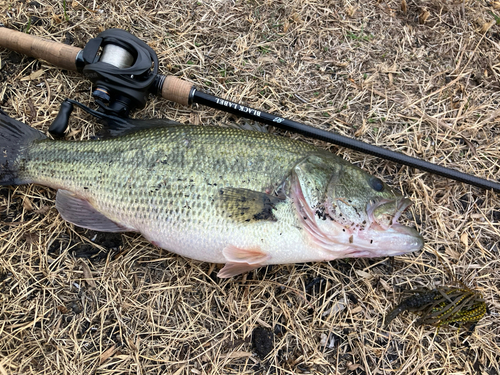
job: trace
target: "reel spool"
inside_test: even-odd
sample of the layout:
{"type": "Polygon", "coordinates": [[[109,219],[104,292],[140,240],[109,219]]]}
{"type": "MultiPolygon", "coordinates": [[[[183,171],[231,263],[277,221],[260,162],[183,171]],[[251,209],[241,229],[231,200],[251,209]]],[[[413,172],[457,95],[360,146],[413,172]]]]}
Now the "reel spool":
{"type": "Polygon", "coordinates": [[[78,70],[94,83],[95,88],[93,95],[97,103],[105,113],[121,117],[127,117],[131,110],[144,107],[150,92],[156,93],[161,88],[162,80],[157,80],[158,70],[158,59],[156,54],[147,44],[131,34],[121,29],[110,29],[101,33],[95,38],[90,40],[78,56],[76,61],[78,70]]]}

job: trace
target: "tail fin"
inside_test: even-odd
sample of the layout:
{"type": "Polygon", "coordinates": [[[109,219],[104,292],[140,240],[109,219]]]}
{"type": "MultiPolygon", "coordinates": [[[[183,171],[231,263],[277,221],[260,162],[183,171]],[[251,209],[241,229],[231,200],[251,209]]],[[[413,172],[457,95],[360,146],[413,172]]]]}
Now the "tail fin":
{"type": "Polygon", "coordinates": [[[13,119],[8,116],[0,109],[0,185],[16,185],[28,182],[20,179],[18,175],[19,167],[19,162],[27,147],[30,144],[35,140],[40,140],[46,138],[44,134],[19,121],[13,119]]]}

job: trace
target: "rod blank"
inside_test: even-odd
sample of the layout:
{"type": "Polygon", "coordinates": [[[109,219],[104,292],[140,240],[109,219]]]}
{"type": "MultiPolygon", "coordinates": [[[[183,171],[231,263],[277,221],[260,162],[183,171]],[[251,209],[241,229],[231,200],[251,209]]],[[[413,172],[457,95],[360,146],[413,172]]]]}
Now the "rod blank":
{"type": "Polygon", "coordinates": [[[287,130],[295,132],[313,138],[321,140],[358,151],[405,165],[478,187],[489,190],[490,189],[500,193],[500,183],[470,175],[459,171],[441,166],[397,152],[393,151],[344,136],[331,132],[319,129],[258,110],[254,109],[201,92],[195,91],[193,97],[194,102],[215,108],[287,130]]]}
{"type": "MultiPolygon", "coordinates": [[[[439,175],[485,189],[491,189],[500,193],[500,183],[481,178],[431,163],[393,151],[369,144],[334,133],[315,128],[295,121],[290,120],[262,111],[254,109],[198,91],[191,84],[176,77],[170,76],[166,77],[158,75],[158,94],[164,98],[178,103],[182,105],[187,105],[193,102],[201,104],[227,112],[308,136],[348,148],[439,175]]],[[[77,70],[77,56],[83,50],[79,48],[47,40],[3,27],[0,27],[0,47],[4,47],[29,56],[41,59],[67,70],[77,70]]]]}

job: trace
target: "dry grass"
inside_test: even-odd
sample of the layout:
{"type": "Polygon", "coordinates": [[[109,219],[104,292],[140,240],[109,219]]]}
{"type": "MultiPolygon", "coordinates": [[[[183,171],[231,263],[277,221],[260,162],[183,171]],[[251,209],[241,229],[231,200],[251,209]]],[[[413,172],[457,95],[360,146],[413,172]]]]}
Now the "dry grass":
{"type": "MultiPolygon", "coordinates": [[[[61,220],[54,207],[54,191],[38,186],[0,188],[0,374],[302,374],[498,374],[500,370],[499,282],[500,278],[500,196],[372,157],[317,142],[403,189],[416,203],[412,212],[427,244],[422,252],[392,259],[346,260],[320,264],[274,266],[229,280],[214,278],[215,265],[202,264],[157,250],[138,236],[103,237],[77,229],[61,220]],[[491,311],[471,335],[451,329],[414,326],[415,315],[403,314],[387,330],[381,327],[382,318],[396,303],[402,289],[451,283],[445,265],[471,286],[482,292],[491,311]],[[274,331],[274,346],[266,359],[259,359],[251,334],[259,326],[274,331]],[[436,251],[445,261],[437,261],[436,251]]],[[[162,72],[187,79],[206,91],[287,117],[490,179],[500,178],[500,36],[499,1],[405,0],[316,1],[312,0],[184,1],[93,2],[88,0],[67,2],[66,18],[62,2],[39,1],[0,1],[0,21],[7,26],[81,47],[105,28],[122,27],[148,42],[158,54],[162,72]]],[[[70,97],[92,106],[90,83],[74,72],[65,72],[47,64],[0,50],[0,101],[6,113],[46,131],[64,98],[70,97]],[[32,71],[43,71],[39,78],[29,79],[32,71]]],[[[155,98],[136,117],[164,117],[197,124],[232,122],[232,116],[203,107],[187,108],[155,98]]],[[[71,136],[76,139],[88,138],[96,129],[88,116],[75,110],[71,136]]]]}

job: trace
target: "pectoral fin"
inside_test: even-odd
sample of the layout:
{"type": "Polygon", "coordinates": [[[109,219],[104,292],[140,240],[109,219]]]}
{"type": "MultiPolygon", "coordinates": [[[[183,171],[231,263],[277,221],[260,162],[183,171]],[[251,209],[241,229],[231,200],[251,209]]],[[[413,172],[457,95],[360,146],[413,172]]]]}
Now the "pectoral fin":
{"type": "Polygon", "coordinates": [[[219,272],[217,276],[221,278],[229,278],[252,270],[264,266],[270,257],[258,247],[246,249],[239,248],[232,245],[228,245],[223,250],[223,254],[227,260],[226,265],[219,272]]]}
{"type": "Polygon", "coordinates": [[[283,200],[278,197],[264,193],[247,189],[237,188],[224,188],[219,190],[219,197],[222,204],[222,209],[232,219],[239,222],[250,222],[263,220],[276,221],[273,211],[278,203],[279,203],[283,200]]]}
{"type": "Polygon", "coordinates": [[[98,231],[107,232],[119,232],[134,231],[136,229],[116,223],[99,212],[86,200],[79,198],[73,193],[67,190],[59,189],[56,198],[56,206],[63,219],[76,225],[85,228],[98,231]]]}

